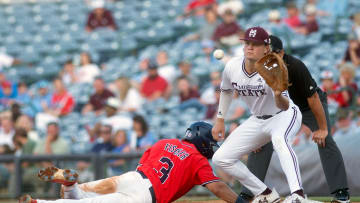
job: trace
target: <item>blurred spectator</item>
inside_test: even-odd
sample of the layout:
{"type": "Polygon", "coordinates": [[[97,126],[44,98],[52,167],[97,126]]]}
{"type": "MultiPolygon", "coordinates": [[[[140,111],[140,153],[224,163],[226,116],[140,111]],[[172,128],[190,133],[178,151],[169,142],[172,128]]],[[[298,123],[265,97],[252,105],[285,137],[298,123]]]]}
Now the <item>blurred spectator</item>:
{"type": "Polygon", "coordinates": [[[231,10],[234,15],[237,15],[243,12],[244,8],[244,7],[243,3],[239,0],[227,0],[229,1],[224,1],[220,3],[217,9],[219,15],[223,15],[226,11],[227,10],[231,10]]]}
{"type": "Polygon", "coordinates": [[[352,16],[353,26],[352,28],[354,33],[356,34],[356,38],[357,38],[359,42],[360,40],[360,12],[357,13],[352,16]]]}
{"type": "Polygon", "coordinates": [[[157,65],[152,63],[150,63],[148,68],[147,69],[148,75],[143,81],[141,85],[141,95],[149,101],[153,101],[166,96],[166,94],[168,87],[168,82],[163,77],[158,74],[157,65]]]}
{"type": "Polygon", "coordinates": [[[191,62],[187,61],[182,61],[178,63],[178,66],[180,70],[180,73],[179,77],[185,77],[189,82],[192,89],[198,89],[199,81],[197,77],[192,74],[191,69],[192,71],[192,66],[191,62]]]}
{"type": "Polygon", "coordinates": [[[89,54],[85,52],[82,52],[80,56],[80,67],[77,68],[75,72],[76,78],[76,82],[79,83],[93,83],[94,79],[101,74],[99,67],[95,64],[93,64],[91,58],[89,54]]]}
{"type": "Polygon", "coordinates": [[[139,116],[141,115],[137,115],[133,117],[133,131],[130,136],[131,137],[130,142],[130,148],[133,150],[144,151],[151,147],[157,140],[156,139],[153,133],[150,132],[149,129],[148,125],[144,118],[145,117],[139,116]]]}
{"type": "Polygon", "coordinates": [[[352,120],[352,115],[350,111],[346,109],[339,108],[336,114],[337,121],[336,122],[335,127],[335,131],[333,135],[336,138],[334,139],[350,135],[353,135],[358,134],[360,129],[359,128],[354,120],[352,120]]]}
{"type": "Polygon", "coordinates": [[[95,0],[93,1],[92,1],[91,5],[94,10],[89,14],[86,26],[86,31],[90,32],[96,29],[101,28],[109,28],[112,30],[116,30],[116,24],[110,11],[104,8],[104,4],[105,4],[103,0],[95,0]]]}
{"type": "Polygon", "coordinates": [[[195,108],[201,111],[205,110],[204,109],[204,106],[199,102],[199,98],[200,96],[197,90],[197,89],[192,88],[190,85],[190,83],[186,77],[182,76],[178,78],[177,85],[178,91],[179,89],[180,104],[179,106],[180,110],[184,110],[188,108],[195,108]]]}
{"type": "Polygon", "coordinates": [[[22,105],[27,105],[31,103],[31,98],[28,92],[28,89],[26,83],[22,82],[19,82],[17,86],[17,91],[18,93],[15,99],[16,102],[22,105]]]}
{"type": "Polygon", "coordinates": [[[239,35],[242,31],[241,29],[238,25],[236,21],[236,16],[233,14],[231,10],[226,10],[224,14],[221,16],[223,20],[223,21],[216,29],[214,33],[212,38],[218,45],[223,46],[232,46],[237,44],[239,40],[239,35]]]}
{"type": "MultiPolygon", "coordinates": [[[[68,142],[63,138],[60,135],[60,131],[59,126],[57,122],[51,122],[47,124],[46,136],[45,139],[42,139],[36,143],[36,146],[34,150],[34,154],[41,155],[51,155],[62,154],[66,154],[70,153],[70,146],[68,142]]],[[[41,168],[43,168],[48,167],[53,165],[53,163],[49,162],[42,162],[41,164],[41,168]]]]}
{"type": "Polygon", "coordinates": [[[93,129],[90,129],[90,127],[86,127],[91,140],[93,141],[94,140],[98,137],[101,126],[104,125],[111,126],[114,131],[118,129],[125,129],[130,130],[132,126],[132,119],[125,115],[119,115],[117,114],[118,110],[120,107],[120,103],[118,99],[114,97],[110,97],[106,100],[105,107],[105,118],[100,119],[100,122],[96,123],[93,129]]]}
{"type": "Polygon", "coordinates": [[[120,102],[120,108],[117,110],[122,111],[133,112],[138,110],[141,109],[143,103],[143,99],[142,97],[136,88],[132,87],[132,85],[128,78],[122,76],[115,80],[114,83],[109,86],[109,89],[111,89],[119,100],[120,102]]]}
{"type": "Polygon", "coordinates": [[[5,81],[1,83],[2,94],[0,96],[0,103],[3,107],[8,108],[14,103],[17,96],[17,90],[13,88],[16,88],[16,86],[11,84],[10,82],[6,81],[5,81]]]}
{"type": "Polygon", "coordinates": [[[268,14],[268,19],[269,23],[266,25],[265,26],[266,28],[272,35],[281,36],[281,37],[286,39],[287,37],[288,36],[293,33],[291,29],[287,25],[281,18],[281,15],[279,11],[277,10],[271,10],[268,14]]]}
{"type": "Polygon", "coordinates": [[[286,7],[287,11],[287,16],[288,17],[283,19],[286,24],[291,28],[294,29],[300,27],[302,23],[301,23],[299,15],[299,11],[295,3],[293,2],[289,2],[286,7]]]}
{"type": "Polygon", "coordinates": [[[0,71],[2,71],[4,67],[8,67],[21,64],[22,62],[22,61],[9,55],[5,53],[0,53],[0,71]]]}
{"type": "Polygon", "coordinates": [[[10,116],[2,116],[1,118],[0,135],[0,145],[7,145],[12,149],[14,149],[13,137],[14,133],[14,126],[12,120],[10,116]]]}
{"type": "Polygon", "coordinates": [[[184,14],[186,16],[191,15],[200,16],[198,15],[203,15],[206,7],[212,7],[215,3],[216,5],[216,0],[191,0],[187,5],[185,9],[184,14]]]}
{"type": "Polygon", "coordinates": [[[63,68],[60,73],[59,76],[61,78],[65,85],[70,85],[77,82],[76,81],[77,77],[76,78],[75,68],[73,63],[72,60],[69,60],[65,62],[63,68]]]}
{"type": "Polygon", "coordinates": [[[201,26],[199,30],[195,33],[184,38],[185,41],[200,40],[211,40],[214,32],[219,23],[218,23],[216,11],[215,13],[214,10],[210,8],[206,8],[204,17],[205,19],[205,23],[201,24],[201,26]]]}
{"type": "Polygon", "coordinates": [[[357,67],[360,66],[360,40],[358,40],[354,34],[349,34],[349,38],[348,39],[349,45],[345,53],[344,59],[343,59],[342,63],[349,62],[350,62],[355,66],[357,67]]]}
{"type": "MultiPolygon", "coordinates": [[[[112,142],[114,147],[111,152],[112,153],[120,154],[128,152],[130,152],[130,147],[127,141],[127,135],[125,130],[120,130],[116,131],[112,138],[112,142]]],[[[123,159],[118,159],[116,160],[110,160],[109,163],[112,175],[120,175],[126,171],[127,171],[126,161],[123,159]]]]}
{"type": "Polygon", "coordinates": [[[15,123],[18,118],[22,115],[21,106],[17,103],[13,103],[15,104],[12,104],[10,109],[12,122],[15,123]]]}
{"type": "Polygon", "coordinates": [[[330,71],[322,71],[320,77],[321,81],[321,85],[320,87],[323,91],[327,93],[328,103],[331,104],[337,103],[336,98],[336,94],[331,92],[336,91],[337,86],[335,82],[334,83],[333,73],[330,71]]]}
{"type": "Polygon", "coordinates": [[[340,0],[342,1],[336,0],[318,0],[317,3],[318,14],[321,16],[327,16],[335,18],[348,15],[347,14],[348,4],[348,0],[340,0]]]}
{"type": "Polygon", "coordinates": [[[28,134],[26,130],[22,128],[16,128],[14,133],[13,140],[14,144],[19,147],[18,148],[16,152],[16,154],[21,155],[19,154],[25,155],[29,155],[33,154],[34,150],[36,146],[36,142],[30,138],[29,138],[28,134]]]}
{"type": "Polygon", "coordinates": [[[73,108],[74,108],[75,102],[72,96],[67,90],[64,84],[60,78],[56,78],[53,82],[54,88],[54,92],[51,97],[50,105],[48,106],[44,103],[42,107],[46,113],[52,115],[56,117],[61,116],[67,115],[68,113],[72,112],[73,108]]]}
{"type": "Polygon", "coordinates": [[[347,107],[352,105],[353,103],[352,102],[356,101],[356,93],[358,89],[358,88],[355,82],[354,83],[355,70],[354,66],[350,63],[346,63],[340,66],[340,74],[338,83],[336,85],[336,90],[343,90],[336,94],[336,100],[338,103],[340,107],[347,107]]]}
{"type": "Polygon", "coordinates": [[[215,103],[207,103],[206,106],[207,107],[205,115],[205,120],[208,120],[209,122],[213,122],[216,116],[216,114],[219,102],[220,96],[220,91],[221,93],[220,86],[216,86],[214,89],[214,97],[215,103]]]}
{"type": "Polygon", "coordinates": [[[91,95],[88,105],[87,103],[82,110],[83,115],[84,114],[93,111],[95,111],[96,115],[98,115],[102,113],[104,109],[103,109],[107,99],[114,96],[114,94],[109,90],[105,87],[105,83],[103,79],[99,77],[97,77],[93,83],[93,86],[95,90],[95,94],[91,95]]]}
{"type": "Polygon", "coordinates": [[[168,84],[173,84],[171,83],[175,82],[176,76],[176,67],[175,69],[174,65],[170,64],[168,60],[168,55],[166,51],[159,51],[157,54],[156,58],[156,62],[158,67],[158,72],[160,76],[167,80],[168,84]]]}
{"type": "Polygon", "coordinates": [[[98,153],[109,153],[114,148],[111,142],[112,128],[112,126],[108,125],[101,125],[99,133],[99,137],[97,138],[96,142],[93,147],[92,146],[91,152],[98,153]]]}
{"type": "Polygon", "coordinates": [[[213,41],[211,40],[205,40],[201,42],[202,49],[203,53],[205,56],[204,56],[206,60],[209,64],[216,63],[217,61],[217,60],[213,55],[213,53],[215,45],[213,41]]]}
{"type": "Polygon", "coordinates": [[[210,75],[211,82],[211,86],[210,86],[204,90],[204,91],[201,95],[200,101],[202,102],[200,103],[207,105],[212,104],[216,104],[217,102],[217,101],[215,96],[216,88],[220,86],[221,82],[221,76],[220,72],[212,72],[210,75]]]}
{"type": "Polygon", "coordinates": [[[302,23],[302,25],[295,29],[296,32],[301,34],[306,35],[310,34],[314,32],[317,32],[319,28],[316,17],[316,7],[313,5],[309,5],[305,7],[305,9],[306,19],[304,23],[302,23]]]}
{"type": "Polygon", "coordinates": [[[21,115],[16,121],[15,124],[15,128],[18,129],[20,128],[26,131],[27,135],[28,138],[35,141],[38,141],[39,139],[38,133],[34,130],[34,125],[33,121],[29,116],[25,115],[21,115]]]}
{"type": "Polygon", "coordinates": [[[36,85],[37,89],[37,92],[32,99],[32,103],[31,104],[34,111],[34,115],[31,116],[33,116],[38,113],[44,111],[44,106],[49,106],[51,101],[51,95],[49,92],[48,88],[50,85],[47,81],[41,80],[43,81],[39,81],[36,85]]]}

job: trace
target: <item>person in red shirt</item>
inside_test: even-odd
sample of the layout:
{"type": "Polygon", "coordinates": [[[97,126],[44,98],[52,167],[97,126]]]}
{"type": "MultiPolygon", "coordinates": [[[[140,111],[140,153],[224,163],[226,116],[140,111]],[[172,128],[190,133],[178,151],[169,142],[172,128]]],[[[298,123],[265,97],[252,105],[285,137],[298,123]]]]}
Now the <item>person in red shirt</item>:
{"type": "Polygon", "coordinates": [[[238,44],[239,40],[238,39],[240,34],[243,32],[241,28],[237,23],[236,21],[236,17],[230,8],[229,10],[228,8],[222,16],[223,22],[219,25],[216,28],[212,38],[218,45],[227,46],[233,46],[237,44],[238,44]]]}
{"type": "Polygon", "coordinates": [[[214,0],[193,0],[189,2],[185,9],[184,15],[186,16],[192,14],[196,16],[203,15],[204,12],[206,7],[211,7],[211,6],[216,4],[216,1],[214,0]]]}
{"type": "Polygon", "coordinates": [[[68,92],[65,86],[60,78],[56,78],[53,82],[55,91],[52,95],[49,107],[46,104],[42,104],[43,106],[44,111],[49,114],[56,116],[63,116],[69,113],[73,110],[75,103],[75,101],[71,94],[68,92]]]}
{"type": "Polygon", "coordinates": [[[299,27],[303,24],[302,23],[299,17],[299,12],[298,8],[297,8],[295,3],[291,2],[287,4],[287,11],[288,17],[284,19],[284,21],[289,27],[294,29],[295,28],[299,27]]]}
{"type": "Polygon", "coordinates": [[[149,65],[147,69],[148,73],[148,75],[143,81],[141,85],[141,90],[140,90],[143,97],[150,101],[152,101],[158,99],[162,97],[166,94],[168,88],[168,84],[166,80],[158,74],[157,67],[157,65],[153,63],[149,63],[149,65]]]}
{"type": "Polygon", "coordinates": [[[95,88],[95,92],[94,94],[90,96],[89,103],[85,105],[83,109],[82,108],[82,113],[85,114],[89,112],[94,111],[98,115],[102,113],[104,109],[107,99],[111,97],[114,97],[114,95],[111,91],[106,88],[104,80],[100,77],[98,77],[94,80],[93,84],[94,90],[95,88]]]}
{"type": "Polygon", "coordinates": [[[340,74],[338,83],[336,83],[336,90],[341,92],[335,93],[335,99],[341,108],[342,107],[348,107],[354,104],[356,104],[352,102],[356,102],[356,93],[358,89],[357,85],[354,81],[355,71],[355,67],[350,63],[345,63],[340,66],[340,74]]]}
{"type": "Polygon", "coordinates": [[[94,1],[92,7],[93,5],[94,9],[89,15],[86,26],[86,31],[90,32],[98,28],[109,28],[113,30],[116,30],[117,27],[112,15],[110,11],[105,9],[104,6],[104,2],[100,1],[94,1]]]}
{"type": "Polygon", "coordinates": [[[215,175],[208,161],[214,154],[214,147],[218,147],[217,143],[212,137],[211,133],[212,125],[204,122],[194,122],[187,130],[182,140],[174,139],[168,139],[160,140],[143,154],[136,171],[128,172],[120,176],[116,176],[105,179],[78,185],[76,182],[77,176],[76,172],[68,169],[64,170],[53,167],[48,168],[39,172],[40,179],[63,184],[62,191],[65,199],[53,201],[38,200],[32,199],[29,195],[25,195],[20,198],[20,203],[45,203],[49,202],[58,203],[66,202],[81,203],[89,202],[106,203],[128,202],[147,203],[153,202],[164,203],[173,202],[185,194],[196,185],[203,185],[218,197],[228,202],[239,203],[245,201],[233,191],[215,175]]]}

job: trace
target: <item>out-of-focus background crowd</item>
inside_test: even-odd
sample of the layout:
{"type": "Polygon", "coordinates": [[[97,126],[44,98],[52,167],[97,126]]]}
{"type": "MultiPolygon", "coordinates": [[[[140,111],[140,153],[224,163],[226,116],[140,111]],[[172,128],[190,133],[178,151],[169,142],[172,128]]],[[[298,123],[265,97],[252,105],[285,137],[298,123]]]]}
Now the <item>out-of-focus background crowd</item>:
{"type": "MultiPolygon", "coordinates": [[[[189,124],[198,120],[213,122],[218,103],[222,69],[230,57],[242,54],[243,42],[239,40],[247,28],[258,25],[266,28],[268,32],[282,38],[286,52],[300,58],[307,66],[319,86],[328,93],[329,110],[332,121],[332,134],[337,140],[347,136],[360,137],[359,105],[360,65],[360,1],[353,0],[185,0],[12,0],[0,0],[0,154],[30,155],[123,153],[145,150],[161,138],[181,138],[189,124]],[[220,61],[213,58],[212,53],[217,47],[225,50],[226,56],[220,61]]],[[[226,116],[228,133],[249,116],[249,110],[235,93],[229,112],[226,116]]],[[[53,164],[48,162],[22,164],[25,191],[34,191],[40,188],[41,183],[34,180],[38,169],[53,164]]],[[[5,192],[15,190],[14,164],[0,164],[0,186],[5,192]]],[[[136,164],[123,160],[109,160],[107,175],[117,175],[134,168],[136,164]]],[[[92,166],[87,162],[79,161],[73,167],[80,171],[80,182],[93,180],[92,166]]],[[[304,126],[292,142],[296,146],[311,145],[311,131],[304,126]]]]}

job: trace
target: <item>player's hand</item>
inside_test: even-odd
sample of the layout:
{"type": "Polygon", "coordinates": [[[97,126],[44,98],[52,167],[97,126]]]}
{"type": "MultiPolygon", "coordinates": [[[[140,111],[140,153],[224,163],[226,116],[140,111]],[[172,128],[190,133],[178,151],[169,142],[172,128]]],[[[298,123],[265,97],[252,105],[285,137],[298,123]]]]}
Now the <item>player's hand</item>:
{"type": "Polygon", "coordinates": [[[224,140],[225,136],[225,128],[224,119],[220,118],[218,118],[217,117],[216,122],[212,129],[212,135],[214,139],[214,140],[219,141],[220,141],[224,140]]]}
{"type": "Polygon", "coordinates": [[[329,131],[320,129],[314,132],[313,133],[312,140],[319,145],[323,147],[325,147],[325,140],[328,134],[328,132],[329,131]]]}
{"type": "Polygon", "coordinates": [[[253,151],[253,153],[257,153],[261,151],[262,149],[262,147],[259,148],[253,151]]]}

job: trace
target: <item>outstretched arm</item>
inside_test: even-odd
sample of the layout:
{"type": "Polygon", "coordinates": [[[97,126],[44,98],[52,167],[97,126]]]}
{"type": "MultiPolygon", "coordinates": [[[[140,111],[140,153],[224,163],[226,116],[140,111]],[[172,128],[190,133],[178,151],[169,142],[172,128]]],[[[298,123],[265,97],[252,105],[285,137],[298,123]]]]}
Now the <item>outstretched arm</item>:
{"type": "Polygon", "coordinates": [[[214,182],[206,184],[207,189],[209,190],[218,197],[223,200],[227,202],[233,203],[237,203],[238,195],[229,187],[223,182],[219,181],[220,182],[214,182]]]}

